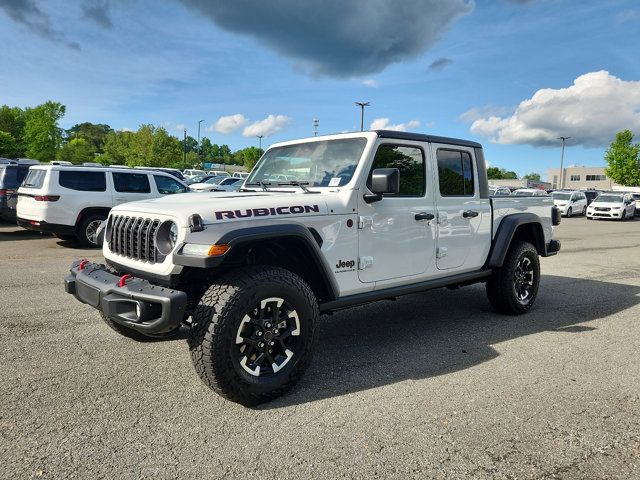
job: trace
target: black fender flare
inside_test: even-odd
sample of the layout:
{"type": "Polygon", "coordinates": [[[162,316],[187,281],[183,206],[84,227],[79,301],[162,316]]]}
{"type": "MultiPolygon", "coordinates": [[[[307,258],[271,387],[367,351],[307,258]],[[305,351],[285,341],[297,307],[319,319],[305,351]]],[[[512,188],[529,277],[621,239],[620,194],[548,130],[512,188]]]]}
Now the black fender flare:
{"type": "Polygon", "coordinates": [[[301,241],[307,249],[310,259],[314,264],[328,290],[332,299],[338,298],[339,289],[331,270],[327,264],[321,251],[322,239],[318,233],[300,224],[292,223],[285,224],[271,224],[256,226],[248,226],[229,230],[217,238],[201,235],[207,232],[192,233],[186,240],[194,240],[194,243],[229,245],[229,248],[225,254],[219,256],[205,257],[199,257],[181,254],[182,245],[173,252],[173,264],[178,265],[199,268],[214,268],[220,266],[233,250],[245,244],[256,241],[276,241],[280,239],[293,238],[301,241]]]}
{"type": "Polygon", "coordinates": [[[533,224],[538,226],[534,229],[534,235],[533,244],[538,252],[542,256],[546,256],[546,248],[541,220],[538,215],[531,213],[517,213],[506,216],[501,222],[498,228],[486,263],[486,267],[491,268],[496,268],[502,266],[508,250],[513,240],[515,233],[520,226],[528,224],[533,224]]]}

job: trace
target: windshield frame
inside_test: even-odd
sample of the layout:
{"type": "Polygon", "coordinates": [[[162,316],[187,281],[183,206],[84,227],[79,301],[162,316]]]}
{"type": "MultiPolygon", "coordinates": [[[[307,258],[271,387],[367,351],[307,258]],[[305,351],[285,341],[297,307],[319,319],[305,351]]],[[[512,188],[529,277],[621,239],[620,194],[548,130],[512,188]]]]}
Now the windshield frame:
{"type": "MultiPolygon", "coordinates": [[[[374,140],[370,132],[332,135],[301,139],[296,141],[279,143],[272,146],[263,154],[249,174],[244,180],[243,189],[262,189],[264,184],[269,190],[285,190],[290,191],[292,187],[297,188],[292,182],[297,182],[314,189],[342,189],[346,187],[353,187],[361,176],[361,171],[370,153],[374,140]],[[275,176],[292,177],[292,178],[271,179],[258,177],[265,162],[274,158],[272,154],[279,149],[307,145],[311,146],[316,143],[328,143],[349,141],[353,142],[362,141],[362,148],[358,157],[353,159],[353,167],[349,179],[337,185],[317,184],[315,180],[304,177],[298,178],[283,172],[270,174],[275,176]]],[[[348,164],[344,168],[351,168],[348,164]]],[[[293,155],[288,158],[297,158],[293,155]]]]}

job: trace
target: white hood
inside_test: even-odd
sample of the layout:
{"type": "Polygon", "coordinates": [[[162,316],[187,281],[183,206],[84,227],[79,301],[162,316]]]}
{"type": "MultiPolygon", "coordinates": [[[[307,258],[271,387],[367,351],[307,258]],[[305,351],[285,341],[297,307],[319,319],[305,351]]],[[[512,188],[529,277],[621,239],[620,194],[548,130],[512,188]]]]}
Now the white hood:
{"type": "Polygon", "coordinates": [[[174,217],[184,226],[188,226],[188,220],[191,215],[198,214],[202,217],[205,224],[211,224],[234,221],[244,221],[252,219],[306,217],[304,216],[324,215],[328,214],[327,197],[335,197],[334,193],[329,191],[316,194],[307,194],[300,192],[293,193],[278,191],[255,191],[251,192],[222,192],[190,193],[169,195],[159,198],[121,204],[111,210],[115,214],[142,214],[150,217],[160,213],[174,217]]]}

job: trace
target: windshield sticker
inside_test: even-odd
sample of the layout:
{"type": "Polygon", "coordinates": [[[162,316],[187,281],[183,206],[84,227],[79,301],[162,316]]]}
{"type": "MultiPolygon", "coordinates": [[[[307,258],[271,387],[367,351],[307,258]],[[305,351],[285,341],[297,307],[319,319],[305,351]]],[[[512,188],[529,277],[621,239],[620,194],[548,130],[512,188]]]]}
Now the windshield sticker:
{"type": "Polygon", "coordinates": [[[285,215],[309,213],[313,212],[318,213],[320,212],[318,205],[296,205],[291,206],[264,208],[258,208],[241,210],[227,211],[218,211],[214,213],[217,220],[228,219],[241,218],[258,217],[274,215],[285,215]]]}
{"type": "Polygon", "coordinates": [[[336,187],[340,185],[341,178],[339,177],[333,177],[329,182],[328,186],[331,187],[336,187]]]}

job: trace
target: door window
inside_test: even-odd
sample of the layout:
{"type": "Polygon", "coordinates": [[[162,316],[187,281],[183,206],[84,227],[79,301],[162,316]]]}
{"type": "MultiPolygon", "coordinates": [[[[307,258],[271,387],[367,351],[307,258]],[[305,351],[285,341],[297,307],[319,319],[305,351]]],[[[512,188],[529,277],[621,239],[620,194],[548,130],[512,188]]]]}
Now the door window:
{"type": "Polygon", "coordinates": [[[469,153],[465,151],[452,150],[446,149],[438,149],[437,156],[440,196],[474,196],[474,190],[473,167],[471,157],[469,153]]]}
{"type": "Polygon", "coordinates": [[[168,194],[183,193],[187,192],[187,188],[177,181],[171,178],[160,175],[154,175],[154,180],[156,184],[159,194],[168,194]]]}
{"type": "Polygon", "coordinates": [[[147,174],[124,173],[120,172],[112,172],[115,190],[118,192],[129,193],[150,193],[150,186],[147,174]]]}
{"type": "Polygon", "coordinates": [[[388,196],[422,197],[425,193],[425,163],[423,151],[418,147],[384,144],[379,147],[376,153],[373,163],[371,172],[367,184],[371,186],[371,176],[374,169],[381,168],[398,168],[400,176],[400,186],[398,195],[390,195],[388,196]]]}

